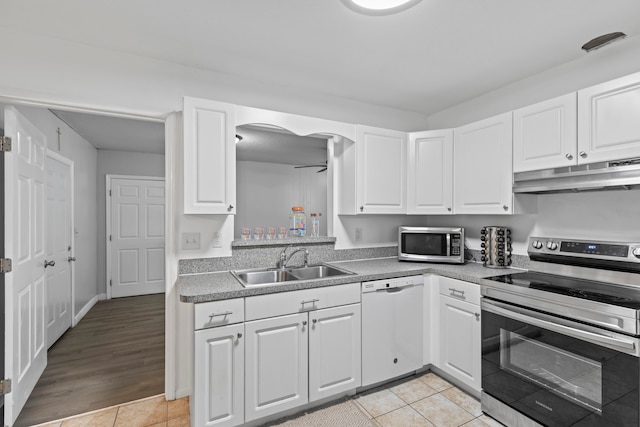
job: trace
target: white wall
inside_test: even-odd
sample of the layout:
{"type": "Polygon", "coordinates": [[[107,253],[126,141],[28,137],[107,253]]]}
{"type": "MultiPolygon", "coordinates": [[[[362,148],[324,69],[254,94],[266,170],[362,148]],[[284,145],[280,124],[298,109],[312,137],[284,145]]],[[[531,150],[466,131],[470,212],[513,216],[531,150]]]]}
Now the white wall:
{"type": "Polygon", "coordinates": [[[327,200],[327,172],[317,173],[318,168],[303,168],[295,169],[293,165],[243,161],[237,161],[236,166],[236,191],[237,213],[235,217],[234,235],[236,239],[240,239],[240,228],[245,227],[289,227],[289,216],[292,206],[301,206],[305,208],[307,218],[308,236],[311,232],[310,213],[322,213],[320,235],[326,236],[327,200]]]}
{"type": "Polygon", "coordinates": [[[97,226],[96,182],[97,160],[97,150],[87,141],[81,137],[72,129],[46,109],[19,106],[18,110],[24,114],[28,119],[47,136],[47,148],[57,152],[74,162],[74,189],[75,207],[74,249],[76,258],[75,269],[75,312],[79,313],[97,294],[97,226]],[[60,149],[58,149],[58,127],[61,132],[60,141],[60,149]]]}
{"type": "Polygon", "coordinates": [[[586,53],[579,59],[501,88],[469,101],[429,116],[429,129],[441,129],[459,126],[572,92],[600,83],[640,71],[640,36],[627,38],[590,53],[586,53]]]}
{"type": "MultiPolygon", "coordinates": [[[[97,273],[98,279],[98,293],[103,294],[107,292],[106,285],[106,179],[106,174],[157,177],[165,177],[165,156],[161,154],[139,153],[135,152],[112,150],[105,150],[99,149],[97,153],[97,216],[98,232],[97,245],[98,267],[97,273]]],[[[135,146],[135,141],[131,141],[131,146],[135,146]]]]}

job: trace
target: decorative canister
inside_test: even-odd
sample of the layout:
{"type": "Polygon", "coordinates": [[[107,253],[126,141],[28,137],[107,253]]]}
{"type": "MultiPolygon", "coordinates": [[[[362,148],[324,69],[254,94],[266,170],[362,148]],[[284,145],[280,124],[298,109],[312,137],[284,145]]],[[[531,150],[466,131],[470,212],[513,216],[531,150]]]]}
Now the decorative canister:
{"type": "Polygon", "coordinates": [[[511,240],[511,231],[508,227],[494,226],[485,226],[481,231],[481,257],[485,267],[494,268],[508,268],[511,264],[511,253],[512,249],[511,240]]]}
{"type": "Polygon", "coordinates": [[[306,214],[303,207],[299,206],[293,206],[290,215],[290,235],[293,237],[304,237],[306,233],[306,214]]]}

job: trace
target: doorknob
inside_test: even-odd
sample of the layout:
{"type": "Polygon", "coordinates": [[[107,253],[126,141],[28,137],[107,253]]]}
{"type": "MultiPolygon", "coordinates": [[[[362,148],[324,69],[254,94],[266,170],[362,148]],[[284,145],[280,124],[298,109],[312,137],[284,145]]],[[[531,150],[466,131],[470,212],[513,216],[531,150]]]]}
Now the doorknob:
{"type": "Polygon", "coordinates": [[[76,261],[76,257],[68,257],[68,262],[76,261]]]}
{"type": "Polygon", "coordinates": [[[44,260],[44,268],[46,268],[50,266],[52,267],[55,266],[55,261],[50,261],[44,260]]]}

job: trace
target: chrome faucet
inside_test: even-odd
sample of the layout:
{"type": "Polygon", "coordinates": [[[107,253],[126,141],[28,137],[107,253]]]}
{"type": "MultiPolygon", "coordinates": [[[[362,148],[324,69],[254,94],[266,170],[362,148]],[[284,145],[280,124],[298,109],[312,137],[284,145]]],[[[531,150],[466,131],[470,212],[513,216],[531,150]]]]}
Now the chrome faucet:
{"type": "Polygon", "coordinates": [[[286,269],[287,264],[294,255],[299,252],[304,252],[304,267],[308,267],[308,261],[309,253],[308,249],[300,248],[296,249],[287,256],[286,251],[290,246],[284,248],[280,254],[280,258],[276,266],[280,269],[286,269]]]}

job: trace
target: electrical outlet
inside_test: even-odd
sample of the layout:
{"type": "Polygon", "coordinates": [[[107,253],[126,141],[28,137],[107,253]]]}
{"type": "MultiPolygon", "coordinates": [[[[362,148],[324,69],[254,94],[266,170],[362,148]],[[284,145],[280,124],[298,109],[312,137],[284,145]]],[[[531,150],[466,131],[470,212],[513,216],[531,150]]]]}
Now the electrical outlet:
{"type": "Polygon", "coordinates": [[[356,228],[355,231],[355,242],[361,242],[363,238],[363,232],[362,228],[356,228]]]}
{"type": "Polygon", "coordinates": [[[199,232],[190,232],[186,233],[182,233],[181,244],[181,249],[186,250],[196,250],[200,249],[200,238],[201,236],[199,232]]]}
{"type": "Polygon", "coordinates": [[[214,232],[214,237],[211,246],[213,248],[221,248],[222,246],[221,233],[219,232],[214,232]]]}

